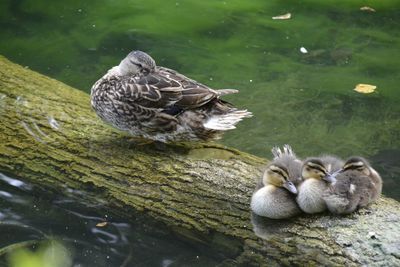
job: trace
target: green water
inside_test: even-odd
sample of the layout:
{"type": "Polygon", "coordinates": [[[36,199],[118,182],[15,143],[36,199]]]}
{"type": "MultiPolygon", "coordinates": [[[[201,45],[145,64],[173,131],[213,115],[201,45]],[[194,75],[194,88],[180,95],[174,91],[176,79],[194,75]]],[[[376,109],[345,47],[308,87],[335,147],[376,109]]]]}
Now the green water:
{"type": "Polygon", "coordinates": [[[254,113],[254,117],[240,124],[238,130],[228,133],[222,142],[261,156],[269,156],[269,147],[289,142],[301,156],[324,153],[333,153],[346,157],[353,154],[370,156],[384,149],[400,149],[400,95],[397,84],[400,77],[400,12],[400,1],[297,1],[90,1],[20,1],[1,1],[1,37],[0,52],[15,61],[87,92],[95,81],[133,49],[139,49],[150,53],[159,64],[173,68],[212,87],[237,88],[242,92],[226,99],[241,107],[245,107],[254,113]],[[379,86],[377,92],[371,95],[358,94],[352,90],[357,83],[367,83],[379,86]],[[293,13],[290,20],[271,20],[272,16],[288,13],[293,13]],[[374,7],[377,12],[363,12],[358,9],[366,5],[374,7]],[[299,47],[305,47],[309,53],[302,54],[299,47]]]}

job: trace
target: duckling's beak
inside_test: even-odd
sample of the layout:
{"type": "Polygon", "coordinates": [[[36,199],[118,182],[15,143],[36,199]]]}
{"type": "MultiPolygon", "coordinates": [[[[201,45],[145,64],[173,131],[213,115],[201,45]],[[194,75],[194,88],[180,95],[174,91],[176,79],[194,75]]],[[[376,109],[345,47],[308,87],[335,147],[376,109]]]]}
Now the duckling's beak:
{"type": "Polygon", "coordinates": [[[343,169],[340,169],[332,173],[328,173],[323,179],[328,182],[331,183],[335,183],[337,179],[336,178],[337,175],[343,172],[343,169]]]}
{"type": "Polygon", "coordinates": [[[336,182],[336,178],[335,178],[338,173],[339,172],[335,172],[331,174],[329,173],[324,176],[323,179],[324,180],[329,183],[334,183],[336,182]]]}
{"type": "Polygon", "coordinates": [[[295,186],[292,182],[288,181],[287,180],[284,184],[283,182],[283,187],[287,189],[289,191],[294,194],[297,194],[297,190],[295,186]]]}

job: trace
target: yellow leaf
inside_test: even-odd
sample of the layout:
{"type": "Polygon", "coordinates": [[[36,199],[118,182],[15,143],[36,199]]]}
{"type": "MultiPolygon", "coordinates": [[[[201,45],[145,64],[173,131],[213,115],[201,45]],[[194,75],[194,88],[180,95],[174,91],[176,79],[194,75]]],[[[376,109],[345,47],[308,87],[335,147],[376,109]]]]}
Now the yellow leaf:
{"type": "Polygon", "coordinates": [[[361,12],[362,11],[375,12],[376,12],[376,10],[368,6],[362,6],[364,7],[360,7],[361,12]]]}
{"type": "Polygon", "coordinates": [[[107,222],[99,222],[101,223],[97,223],[96,226],[97,227],[103,227],[107,225],[107,222]]]}
{"type": "Polygon", "coordinates": [[[355,88],[353,89],[356,91],[360,93],[368,94],[369,93],[373,93],[377,87],[378,86],[367,84],[357,84],[355,88]]]}
{"type": "Polygon", "coordinates": [[[283,20],[290,19],[291,17],[291,13],[287,13],[282,15],[272,17],[272,19],[277,20],[283,20]]]}

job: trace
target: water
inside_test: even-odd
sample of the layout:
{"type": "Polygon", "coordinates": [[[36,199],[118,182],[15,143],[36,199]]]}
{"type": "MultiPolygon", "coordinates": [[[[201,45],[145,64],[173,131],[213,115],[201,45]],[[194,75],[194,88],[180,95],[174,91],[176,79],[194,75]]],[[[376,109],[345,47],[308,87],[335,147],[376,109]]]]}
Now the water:
{"type": "MultiPolygon", "coordinates": [[[[83,201],[82,193],[70,190],[59,194],[52,193],[26,183],[19,179],[0,173],[0,248],[28,240],[37,241],[29,247],[38,248],[41,241],[54,238],[64,246],[68,252],[68,256],[74,266],[181,266],[186,263],[195,266],[214,266],[227,258],[203,245],[195,244],[178,236],[161,223],[157,222],[146,216],[138,214],[129,218],[123,218],[113,214],[102,205],[100,199],[97,205],[83,201]],[[103,222],[108,222],[105,226],[97,226],[103,222]]],[[[0,253],[0,266],[6,266],[10,254],[0,253]]]]}
{"type": "Polygon", "coordinates": [[[21,64],[65,82],[88,93],[92,84],[112,66],[116,65],[131,49],[141,49],[151,54],[159,64],[173,68],[191,77],[214,87],[239,88],[240,94],[225,98],[241,107],[246,107],[254,113],[254,118],[240,123],[239,130],[228,133],[222,142],[261,156],[269,156],[268,150],[273,145],[289,143],[303,156],[322,153],[333,153],[346,157],[353,154],[371,156],[385,149],[399,149],[400,122],[398,118],[400,95],[397,89],[400,72],[397,54],[400,46],[398,1],[372,2],[376,12],[363,12],[358,9],[366,3],[359,1],[339,4],[335,1],[287,1],[283,4],[279,1],[254,1],[247,3],[236,1],[186,1],[182,2],[136,1],[117,2],[111,1],[98,1],[89,4],[83,1],[60,2],[49,5],[47,1],[2,1],[0,25],[2,29],[0,33],[1,39],[8,41],[0,43],[0,53],[21,64]],[[371,95],[359,94],[352,90],[359,83],[370,83],[378,86],[377,92],[371,95]],[[277,21],[270,18],[288,12],[292,12],[292,19],[277,21]],[[304,46],[310,53],[304,54],[299,51],[304,46]]]}
{"type": "MultiPolygon", "coordinates": [[[[400,1],[281,1],[155,1],[51,1],[4,0],[0,2],[0,53],[18,63],[89,93],[92,84],[133,49],[145,50],[161,65],[175,69],[194,79],[216,88],[238,88],[241,94],[227,96],[226,100],[254,112],[254,117],[241,122],[237,129],[226,134],[223,143],[263,157],[270,157],[269,149],[273,146],[290,143],[300,157],[330,153],[346,158],[351,155],[361,155],[367,157],[384,178],[384,194],[400,200],[400,166],[400,92],[398,88],[400,69],[398,52],[400,47],[400,1]],[[371,94],[361,94],[352,90],[359,83],[377,85],[377,91],[371,94]],[[291,20],[271,20],[272,16],[280,15],[292,12],[291,20]],[[360,6],[372,6],[377,12],[360,11],[360,6]],[[300,51],[302,46],[307,50],[305,54],[300,51]]],[[[46,203],[50,210],[58,205],[51,201],[46,203]]],[[[70,232],[60,228],[56,233],[62,235],[70,232]]],[[[25,215],[26,210],[14,211],[19,216],[25,215]]],[[[112,228],[117,232],[122,230],[113,223],[112,228]]],[[[124,256],[119,255],[114,260],[120,262],[124,256]]],[[[107,254],[96,251],[100,258],[107,254]]],[[[94,235],[90,241],[97,243],[94,235]]],[[[135,226],[122,224],[131,229],[135,226]]],[[[89,228],[81,230],[91,233],[89,228]]],[[[84,227],[77,222],[76,227],[84,227]]]]}

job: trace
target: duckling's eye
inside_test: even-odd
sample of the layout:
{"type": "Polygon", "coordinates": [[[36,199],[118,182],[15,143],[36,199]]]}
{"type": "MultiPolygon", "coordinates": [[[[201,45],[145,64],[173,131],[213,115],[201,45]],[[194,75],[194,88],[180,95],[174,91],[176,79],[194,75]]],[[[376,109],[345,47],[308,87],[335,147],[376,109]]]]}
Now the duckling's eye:
{"type": "Polygon", "coordinates": [[[311,169],[308,167],[306,167],[306,171],[310,171],[311,169]]]}

